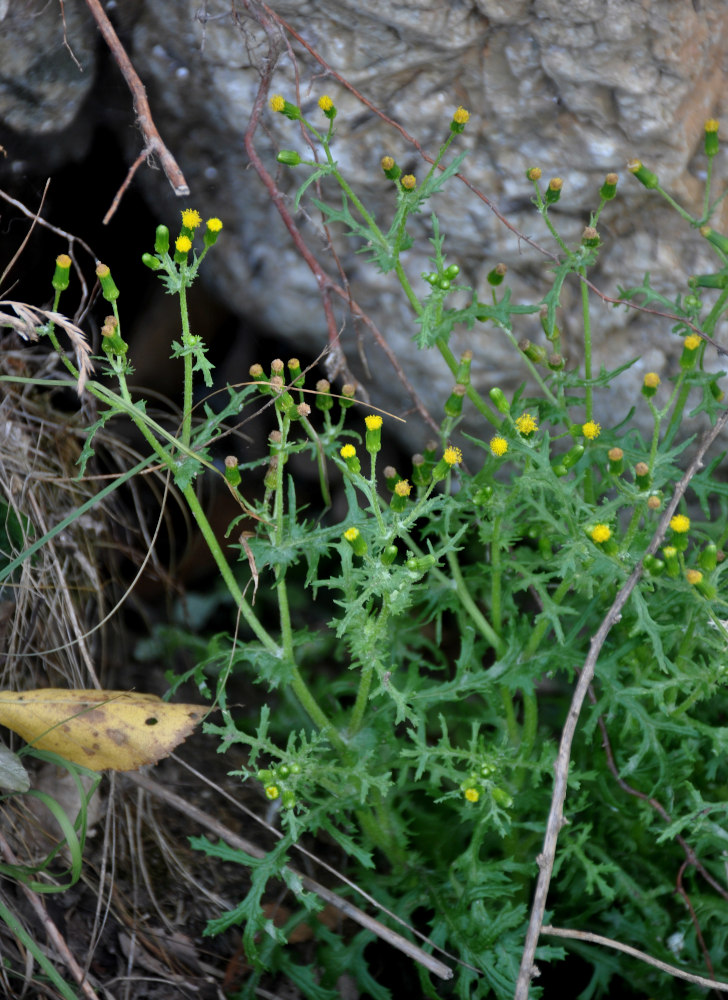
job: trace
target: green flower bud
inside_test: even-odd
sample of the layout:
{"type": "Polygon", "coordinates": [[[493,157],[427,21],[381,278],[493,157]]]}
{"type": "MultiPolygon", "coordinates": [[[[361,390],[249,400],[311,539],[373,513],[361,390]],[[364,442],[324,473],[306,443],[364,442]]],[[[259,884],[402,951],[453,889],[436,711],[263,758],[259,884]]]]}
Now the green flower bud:
{"type": "Polygon", "coordinates": [[[381,563],[386,566],[390,566],[398,556],[398,549],[396,545],[393,544],[386,547],[381,554],[380,559],[381,563]]]}
{"type": "Polygon", "coordinates": [[[638,462],[635,467],[635,478],[636,484],[641,491],[649,489],[651,481],[649,466],[644,462],[638,462]]]}
{"type": "Polygon", "coordinates": [[[621,475],[624,468],[624,453],[622,449],[618,447],[613,447],[608,451],[609,471],[614,475],[621,475]]]}
{"type": "Polygon", "coordinates": [[[272,490],[276,489],[278,481],[279,455],[272,455],[264,477],[264,485],[266,490],[272,490]]]}
{"type": "Polygon", "coordinates": [[[158,271],[163,266],[158,257],[148,253],[144,253],[142,256],[142,263],[152,271],[158,271]]]}
{"type": "Polygon", "coordinates": [[[99,262],[96,268],[96,273],[101,285],[102,294],[105,300],[109,302],[114,302],[118,298],[120,293],[111,276],[108,266],[99,262]]]}
{"type": "Polygon", "coordinates": [[[54,274],[52,280],[52,287],[57,291],[63,291],[68,288],[70,280],[70,269],[72,262],[71,258],[66,254],[60,254],[56,259],[56,264],[54,274]]]}
{"type": "Polygon", "coordinates": [[[699,350],[703,342],[699,335],[695,334],[691,334],[683,339],[683,349],[680,361],[680,366],[682,370],[686,371],[693,368],[697,360],[699,350]]]}
{"type": "Polygon", "coordinates": [[[241,483],[241,475],[238,466],[238,459],[234,456],[227,456],[224,461],[225,470],[224,474],[226,480],[231,486],[236,487],[241,483]]]}
{"type": "Polygon", "coordinates": [[[719,152],[719,143],[718,136],[719,122],[715,119],[710,118],[706,121],[704,126],[705,134],[705,152],[708,157],[713,157],[719,152]]]}
{"type": "Polygon", "coordinates": [[[431,477],[430,469],[423,455],[419,454],[412,455],[412,480],[415,486],[420,487],[424,487],[428,485],[431,477]]]}
{"type": "Polygon", "coordinates": [[[490,789],[490,793],[493,800],[496,804],[506,809],[510,808],[513,804],[513,797],[505,790],[497,786],[490,789]]]}
{"type": "Polygon", "coordinates": [[[529,339],[525,338],[518,342],[518,348],[529,360],[535,364],[539,364],[544,365],[547,361],[547,352],[543,346],[539,345],[534,345],[529,339]]]}
{"type": "Polygon", "coordinates": [[[705,238],[724,255],[728,255],[728,237],[718,233],[709,226],[705,225],[700,227],[699,232],[705,238]]]}
{"type": "Polygon", "coordinates": [[[381,161],[381,166],[384,173],[387,178],[393,181],[398,180],[401,174],[401,168],[399,167],[391,156],[384,156],[381,161]]]}
{"type": "Polygon", "coordinates": [[[458,264],[453,264],[448,266],[443,273],[445,278],[449,280],[453,280],[460,274],[460,268],[458,264]]]}
{"type": "Polygon", "coordinates": [[[659,181],[657,176],[644,167],[640,160],[636,159],[628,162],[627,168],[636,178],[644,186],[649,189],[656,189],[659,185],[659,181]]]}
{"type": "Polygon", "coordinates": [[[403,479],[393,466],[386,466],[383,471],[386,485],[389,490],[393,491],[397,483],[403,479]]]}
{"type": "Polygon", "coordinates": [[[491,400],[496,408],[501,414],[508,415],[510,412],[510,406],[502,390],[498,387],[494,387],[490,389],[489,394],[491,400]]]}
{"type": "Polygon", "coordinates": [[[156,229],[155,241],[154,248],[156,253],[162,255],[168,253],[169,249],[169,229],[163,225],[159,225],[156,229]]]}
{"type": "Polygon", "coordinates": [[[560,464],[564,466],[567,470],[572,468],[584,454],[585,447],[582,443],[576,444],[561,457],[560,464]]]}
{"type": "Polygon", "coordinates": [[[301,369],[299,359],[295,358],[290,358],[287,363],[291,383],[297,387],[302,387],[304,380],[304,376],[301,369]]]}
{"type": "Polygon", "coordinates": [[[712,572],[717,567],[717,555],[718,551],[717,546],[713,543],[709,543],[700,553],[698,557],[698,563],[701,569],[706,572],[712,572]]]}
{"type": "Polygon", "coordinates": [[[668,575],[672,578],[677,578],[680,573],[680,568],[678,558],[677,549],[675,546],[671,545],[663,548],[663,554],[667,568],[668,575]]]}
{"type": "Polygon", "coordinates": [[[352,527],[344,532],[343,537],[352,549],[355,555],[361,557],[365,555],[367,551],[367,543],[361,535],[358,528],[352,527]]]}
{"type": "Polygon", "coordinates": [[[472,350],[468,349],[462,353],[456,374],[456,383],[463,386],[469,386],[470,382],[470,372],[473,354],[472,350]]]}
{"type": "Polygon", "coordinates": [[[564,369],[565,365],[565,360],[561,354],[555,352],[548,355],[547,364],[550,370],[555,371],[560,371],[564,369]]]}
{"type": "Polygon", "coordinates": [[[454,386],[451,394],[445,404],[444,410],[447,417],[455,418],[461,415],[463,407],[463,401],[467,391],[467,386],[459,384],[454,386]]]}
{"type": "Polygon", "coordinates": [[[487,274],[487,281],[491,286],[496,287],[502,283],[507,272],[507,265],[503,263],[499,263],[487,274]]]}
{"type": "Polygon", "coordinates": [[[665,571],[665,562],[651,554],[644,556],[643,565],[646,571],[652,576],[658,577],[665,571]]]}
{"type": "Polygon", "coordinates": [[[558,177],[551,179],[544,196],[544,201],[547,206],[553,205],[559,200],[564,181],[558,177]]]}
{"type": "Polygon", "coordinates": [[[328,380],[322,379],[316,382],[316,391],[315,402],[316,408],[324,412],[330,410],[333,406],[333,399],[330,390],[331,388],[328,380]]]}
{"type": "Polygon", "coordinates": [[[411,557],[406,561],[405,565],[408,570],[414,573],[424,574],[436,564],[436,557],[431,554],[420,557],[411,557]]]}
{"type": "Polygon", "coordinates": [[[356,450],[354,446],[350,444],[345,444],[340,450],[340,455],[344,460],[350,472],[355,474],[359,474],[361,470],[361,466],[360,461],[356,454],[356,450]]]}
{"type": "Polygon", "coordinates": [[[701,287],[722,289],[728,287],[728,273],[724,272],[718,272],[720,273],[696,275],[692,276],[689,280],[690,287],[701,287]]]}
{"type": "Polygon", "coordinates": [[[279,163],[293,167],[300,165],[303,161],[298,152],[294,150],[282,150],[277,153],[276,159],[279,163]]]}
{"type": "Polygon", "coordinates": [[[486,485],[477,490],[473,495],[473,503],[478,506],[483,506],[487,504],[492,497],[494,491],[492,486],[486,485]]]}
{"type": "Polygon", "coordinates": [[[612,200],[616,194],[618,179],[618,175],[615,173],[609,173],[606,177],[604,183],[600,189],[600,197],[604,200],[612,200]]]}
{"type": "Polygon", "coordinates": [[[355,404],[355,398],[356,388],[354,385],[347,383],[342,386],[341,393],[341,398],[338,400],[342,409],[347,409],[355,404]]]}

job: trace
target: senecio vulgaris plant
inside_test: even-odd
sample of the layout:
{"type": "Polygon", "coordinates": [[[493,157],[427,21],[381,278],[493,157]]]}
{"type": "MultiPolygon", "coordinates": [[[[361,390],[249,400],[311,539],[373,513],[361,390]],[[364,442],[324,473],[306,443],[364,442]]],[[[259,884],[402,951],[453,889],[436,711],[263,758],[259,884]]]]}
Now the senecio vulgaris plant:
{"type": "MultiPolygon", "coordinates": [[[[487,302],[458,280],[459,266],[448,261],[437,215],[431,214],[432,269],[415,282],[402,265],[412,241],[407,224],[459,172],[465,153],[446,159],[470,115],[458,107],[439,153],[422,180],[403,173],[389,154],[380,163],[393,200],[389,224],[378,222],[343,176],[333,154],[336,108],[328,96],[318,101],[328,126],[320,130],[293,104],[275,95],[270,108],[300,124],[322,151],[321,160],[281,151],[278,162],[308,172],[295,197],[296,207],[315,180],[339,190],[338,204],[311,199],[328,223],[341,225],[375,266],[396,275],[412,310],[416,348],[438,352],[454,376],[438,431],[406,469],[380,468],[382,438],[394,426],[386,414],[356,410],[354,386],[309,385],[297,359],[252,366],[249,385],[228,388],[227,405],[192,421],[192,381],[212,382],[205,346],[189,329],[185,294],[222,224],[208,220],[199,257],[192,248],[201,217],[188,208],[175,244],[163,225],[145,262],[180,300],[183,333],[172,354],[184,363],[184,413],[178,436],[154,423],[125,387],[129,363],[117,306],[118,292],[107,268],[96,272],[113,313],[104,330],[105,369],[118,388],[87,384],[106,405],[96,427],[120,412],[130,417],[174,477],[208,543],[240,621],[237,639],[161,633],[157,643],[196,643],[199,664],[172,684],[191,678],[221,709],[222,722],[205,724],[225,749],[236,743],[248,750],[240,780],[257,783],[282,836],[262,862],[200,836],[192,842],[212,857],[250,867],[251,889],[237,907],[210,923],[210,934],[239,924],[252,973],[238,996],[253,996],[264,975],[283,974],[308,998],[337,997],[344,972],[375,999],[395,995],[378,973],[371,929],[334,931],[311,915],[321,906],[285,865],[304,834],[320,834],[335,844],[348,881],[336,891],[361,904],[360,891],[385,910],[381,918],[446,964],[439,974],[414,961],[409,986],[426,997],[536,997],[544,992],[529,960],[518,978],[552,793],[560,731],[592,640],[622,587],[638,571],[620,615],[603,639],[593,683],[563,773],[567,797],[548,894],[548,918],[561,929],[545,928],[534,955],[542,980],[571,952],[581,957],[579,997],[606,997],[620,974],[642,995],[699,996],[703,987],[670,978],[676,970],[718,979],[728,946],[726,669],[728,658],[723,550],[728,539],[727,488],[716,474],[722,456],[712,458],[675,492],[697,439],[680,433],[685,418],[705,414],[711,426],[725,419],[720,375],[704,368],[706,348],[728,303],[728,239],[711,229],[710,171],[702,220],[676,209],[707,238],[718,258],[715,273],[695,276],[671,299],[649,284],[622,290],[622,301],[658,307],[674,319],[669,337],[682,337],[681,361],[671,373],[648,373],[634,406],[652,427],[646,438],[630,414],[613,425],[599,424],[597,400],[630,366],[594,371],[587,278],[600,252],[599,219],[617,193],[618,175],[607,175],[591,220],[575,247],[562,237],[550,213],[565,185],[530,166],[524,179],[558,249],[549,289],[538,303],[513,303],[504,265],[492,262],[487,302]],[[496,385],[483,397],[470,382],[472,352],[456,357],[448,344],[453,328],[484,323],[509,340],[534,388],[509,397],[496,385]],[[218,474],[256,524],[256,536],[240,546],[241,570],[230,566],[196,496],[194,480],[205,468],[218,474]],[[276,420],[264,465],[231,454],[217,470],[212,449],[224,425],[255,401],[271,404],[276,420]],[[563,356],[557,314],[565,281],[577,281],[582,292],[583,370],[570,369],[563,356]],[[288,461],[305,454],[319,467],[322,516],[301,510],[288,461]],[[226,682],[238,671],[269,691],[257,720],[228,704],[226,682]],[[268,884],[282,877],[298,903],[283,927],[274,927],[263,905],[268,884]],[[275,599],[278,625],[264,624],[239,582],[253,559],[262,594],[275,599]],[[305,956],[285,945],[294,927],[306,920],[315,938],[305,956]],[[667,972],[610,950],[622,942],[671,967],[667,972]],[[243,500],[240,482],[263,473],[263,499],[243,500]],[[345,515],[336,521],[328,507],[332,479],[343,489],[345,515]],[[538,318],[544,343],[518,338],[528,315],[538,318]],[[483,418],[480,436],[460,429],[466,405],[483,418]],[[583,939],[583,930],[611,939],[597,946],[583,939]]],[[[629,168],[638,181],[670,200],[653,174],[636,160],[629,168]]],[[[708,166],[717,152],[717,123],[706,123],[708,166]]],[[[54,285],[58,294],[67,286],[68,262],[59,258],[54,285]]]]}

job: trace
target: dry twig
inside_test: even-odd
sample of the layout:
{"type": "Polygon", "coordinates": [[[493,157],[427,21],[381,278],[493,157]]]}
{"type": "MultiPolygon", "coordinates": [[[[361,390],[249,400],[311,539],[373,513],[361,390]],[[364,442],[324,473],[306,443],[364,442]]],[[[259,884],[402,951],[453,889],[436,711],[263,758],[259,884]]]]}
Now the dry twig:
{"type": "MultiPolygon", "coordinates": [[[[642,575],[643,565],[641,560],[620,590],[590,644],[590,649],[579,676],[563,731],[555,766],[554,786],[542,851],[538,857],[539,873],[517,983],[514,1000],[528,1000],[530,982],[534,972],[534,959],[543,920],[554,863],[559,832],[564,822],[563,814],[572,743],[582,706],[593,678],[598,657],[611,629],[619,620],[621,612],[642,575]]],[[[725,411],[702,440],[692,461],[677,486],[645,554],[653,554],[662,542],[669,523],[692,478],[701,466],[704,455],[728,421],[728,411],[725,411]]]]}
{"type": "Polygon", "coordinates": [[[668,974],[688,981],[702,987],[728,993],[728,983],[723,982],[689,973],[683,969],[663,962],[633,947],[612,939],[594,933],[564,928],[548,926],[542,926],[541,933],[558,937],[583,941],[597,944],[617,950],[634,957],[668,974]]]}
{"type": "Polygon", "coordinates": [[[130,168],[126,178],[116,195],[103,221],[107,225],[115,212],[125,191],[142,161],[152,154],[156,154],[167,177],[176,195],[181,197],[189,195],[190,189],[179,166],[172,154],[162,140],[153,120],[145,89],[99,0],[85,0],[132,93],[138,124],[145,138],[145,147],[130,168]]]}

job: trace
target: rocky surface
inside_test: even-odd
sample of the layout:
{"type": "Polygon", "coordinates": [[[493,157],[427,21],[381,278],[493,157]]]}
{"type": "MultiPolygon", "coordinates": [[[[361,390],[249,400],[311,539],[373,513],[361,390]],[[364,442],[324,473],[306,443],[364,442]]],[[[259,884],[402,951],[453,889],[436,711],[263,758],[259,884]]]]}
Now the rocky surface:
{"type": "MultiPolygon", "coordinates": [[[[626,172],[625,163],[636,155],[657,172],[664,186],[691,211],[700,211],[703,122],[725,103],[725,44],[728,10],[723,0],[572,0],[417,0],[272,0],[271,7],[300,35],[300,42],[277,23],[263,5],[222,0],[159,0],[141,5],[129,38],[132,59],[147,87],[158,129],[180,163],[193,193],[188,203],[225,220],[225,236],[206,279],[235,310],[288,337],[292,350],[319,351],[328,339],[316,278],[297,252],[258,174],[250,166],[243,141],[265,71],[273,65],[269,91],[297,100],[313,119],[321,121],[316,98],[327,92],[339,108],[335,154],[345,175],[380,220],[391,211],[391,190],[378,165],[385,152],[421,178],[427,168],[414,146],[341,81],[409,132],[430,155],[435,155],[458,103],[470,109],[472,118],[458,146],[470,150],[463,172],[522,232],[555,250],[533,208],[524,169],[537,163],[548,177],[562,176],[565,187],[554,218],[566,240],[577,240],[608,170],[620,173],[619,198],[604,211],[600,228],[605,250],[592,280],[607,294],[640,281],[647,269],[661,289],[688,273],[710,268],[712,259],[703,240],[626,172]],[[319,54],[329,68],[316,61],[302,42],[319,54]]],[[[486,274],[497,261],[507,262],[515,300],[534,301],[547,290],[549,260],[519,241],[471,191],[455,180],[432,203],[439,216],[449,260],[460,263],[463,279],[487,296],[486,274]]],[[[380,275],[356,253],[358,247],[334,232],[333,243],[355,299],[377,324],[428,405],[436,412],[449,391],[451,379],[439,357],[415,350],[412,311],[390,275],[380,275]]],[[[640,354],[633,380],[610,400],[610,419],[627,412],[645,370],[667,371],[678,350],[669,323],[597,303],[594,308],[595,359],[610,366],[640,354]]],[[[395,407],[407,404],[394,372],[364,326],[353,322],[345,303],[334,303],[347,358],[379,403],[395,407]],[[367,377],[358,361],[358,337],[372,368],[367,377]]],[[[486,389],[495,382],[513,390],[525,373],[500,331],[483,326],[456,336],[453,347],[474,349],[476,377],[486,389]]],[[[264,106],[254,138],[256,151],[291,205],[294,190],[307,174],[278,166],[274,155],[279,148],[304,148],[298,126],[264,106]]],[[[330,275],[338,274],[319,217],[310,206],[295,216],[305,243],[330,275]]],[[[138,176],[161,219],[172,220],[180,207],[161,171],[142,170],[138,176]]],[[[578,286],[571,282],[564,291],[561,321],[569,356],[576,359],[581,338],[578,286]]],[[[425,213],[412,227],[417,239],[405,262],[415,288],[424,288],[418,274],[428,268],[430,221],[425,213]]],[[[542,341],[538,319],[525,317],[517,324],[516,336],[542,341]]],[[[130,157],[140,150],[139,136],[125,128],[130,157]]],[[[715,163],[718,177],[728,175],[723,152],[715,163]]],[[[337,199],[336,188],[324,185],[323,194],[337,199]]]]}

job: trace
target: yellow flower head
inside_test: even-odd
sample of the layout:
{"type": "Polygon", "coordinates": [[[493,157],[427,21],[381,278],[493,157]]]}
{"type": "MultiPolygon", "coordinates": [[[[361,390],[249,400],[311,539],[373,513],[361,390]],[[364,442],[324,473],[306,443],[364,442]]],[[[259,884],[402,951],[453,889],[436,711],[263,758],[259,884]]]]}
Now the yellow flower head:
{"type": "Polygon", "coordinates": [[[410,495],[412,487],[407,480],[399,480],[394,487],[394,493],[400,497],[407,497],[410,495]]]}
{"type": "Polygon", "coordinates": [[[542,175],[542,170],[538,167],[532,167],[527,170],[527,179],[533,181],[539,180],[542,175]]]}
{"type": "Polygon", "coordinates": [[[414,175],[409,174],[402,177],[401,180],[402,187],[406,190],[410,191],[414,189],[416,185],[416,179],[414,175]]]}
{"type": "Polygon", "coordinates": [[[644,377],[643,384],[648,388],[657,388],[660,383],[660,378],[658,374],[654,372],[648,372],[644,377]]]}
{"type": "Polygon", "coordinates": [[[352,542],[357,538],[358,538],[360,533],[358,528],[354,527],[351,527],[344,532],[344,537],[347,541],[352,542]]]}
{"type": "Polygon", "coordinates": [[[178,252],[183,253],[187,253],[191,250],[192,246],[192,242],[188,237],[183,235],[177,238],[175,242],[175,247],[178,252]]]}
{"type": "Polygon", "coordinates": [[[196,229],[202,223],[202,219],[199,213],[196,209],[186,209],[181,211],[182,224],[185,228],[192,229],[196,229]]]}
{"type": "Polygon", "coordinates": [[[490,440],[489,445],[492,454],[497,457],[502,457],[508,451],[508,443],[506,439],[500,435],[496,435],[490,440]]]}
{"type": "Polygon", "coordinates": [[[696,585],[701,582],[703,578],[703,574],[699,571],[694,569],[690,569],[686,571],[686,578],[688,582],[692,585],[696,585]]]}
{"type": "Polygon", "coordinates": [[[381,428],[383,421],[381,415],[367,415],[365,418],[365,423],[368,431],[373,431],[381,428]]]}
{"type": "Polygon", "coordinates": [[[590,532],[590,536],[594,542],[599,543],[606,542],[611,536],[611,530],[606,524],[596,524],[590,532]]]}
{"type": "Polygon", "coordinates": [[[697,334],[691,334],[684,338],[683,344],[685,348],[691,351],[697,349],[701,342],[701,337],[697,334]]]}
{"type": "Polygon", "coordinates": [[[591,420],[582,425],[582,432],[585,437],[590,440],[596,439],[599,435],[601,431],[601,425],[593,420],[591,420]]]}
{"type": "Polygon", "coordinates": [[[273,784],[265,786],[264,790],[266,797],[270,800],[276,800],[280,795],[280,788],[276,785],[273,784]]]}
{"type": "Polygon", "coordinates": [[[60,268],[67,269],[71,268],[72,261],[70,257],[66,254],[60,254],[56,259],[56,263],[60,268]]]}
{"type": "Polygon", "coordinates": [[[443,454],[443,458],[446,463],[451,466],[461,463],[463,458],[462,452],[460,448],[451,446],[446,448],[443,454]]]}
{"type": "Polygon", "coordinates": [[[469,120],[470,114],[464,107],[460,106],[456,110],[453,115],[453,121],[457,124],[461,125],[465,125],[469,120]]]}
{"type": "Polygon", "coordinates": [[[673,517],[670,521],[670,526],[673,531],[677,533],[686,533],[690,527],[690,519],[686,515],[678,514],[673,517]]]}
{"type": "Polygon", "coordinates": [[[334,104],[332,99],[327,95],[322,95],[318,102],[320,108],[323,112],[330,111],[334,104]]]}
{"type": "Polygon", "coordinates": [[[270,101],[270,105],[271,109],[275,112],[282,112],[285,105],[285,101],[282,95],[276,94],[271,97],[270,101]]]}
{"type": "Polygon", "coordinates": [[[536,421],[530,413],[524,413],[516,419],[515,423],[518,431],[523,435],[530,434],[538,430],[538,426],[536,421]]]}
{"type": "Polygon", "coordinates": [[[704,128],[705,132],[710,133],[717,133],[719,129],[719,121],[713,118],[705,120],[704,128]]]}
{"type": "Polygon", "coordinates": [[[206,225],[207,229],[214,233],[220,232],[223,227],[223,223],[218,217],[213,217],[208,219],[206,225]]]}
{"type": "Polygon", "coordinates": [[[384,171],[391,170],[395,165],[395,161],[392,156],[387,155],[382,157],[380,165],[384,171]]]}
{"type": "Polygon", "coordinates": [[[478,802],[480,796],[480,792],[475,787],[470,787],[464,790],[464,796],[468,802],[474,803],[478,802]]]}
{"type": "Polygon", "coordinates": [[[351,444],[345,444],[340,450],[340,454],[342,458],[347,459],[355,457],[356,453],[355,447],[351,444]]]}

